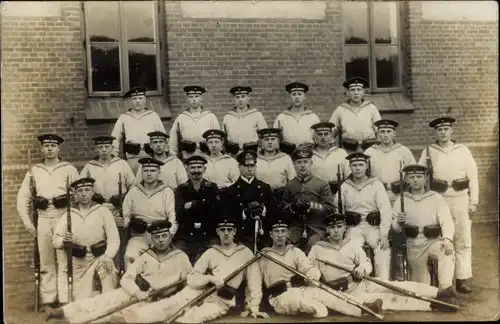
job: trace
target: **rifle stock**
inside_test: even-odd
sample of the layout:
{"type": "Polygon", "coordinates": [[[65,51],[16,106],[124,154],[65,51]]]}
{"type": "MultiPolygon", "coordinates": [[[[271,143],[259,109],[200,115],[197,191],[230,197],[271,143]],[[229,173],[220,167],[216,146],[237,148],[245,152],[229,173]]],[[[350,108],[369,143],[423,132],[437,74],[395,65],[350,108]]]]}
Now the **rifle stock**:
{"type": "MultiPolygon", "coordinates": [[[[401,263],[402,261],[403,280],[406,281],[410,279],[408,266],[407,255],[407,243],[405,227],[405,223],[401,223],[401,246],[402,258],[401,263]]],[[[404,202],[404,189],[403,191],[404,183],[404,179],[403,164],[404,163],[400,162],[400,208],[403,214],[405,209],[404,202]]]]}
{"type": "Polygon", "coordinates": [[[181,134],[179,122],[178,121],[176,130],[177,138],[177,157],[182,160],[183,155],[182,150],[182,134],[181,134]]]}
{"type": "Polygon", "coordinates": [[[428,135],[427,134],[426,145],[426,166],[428,169],[428,183],[429,189],[430,189],[433,178],[433,172],[432,168],[433,168],[432,162],[430,154],[429,145],[428,135]]]}
{"type": "MultiPolygon", "coordinates": [[[[68,275],[67,279],[68,283],[68,300],[69,302],[73,301],[73,270],[72,249],[71,244],[67,244],[66,248],[67,258],[67,271],[68,275]]],[[[69,175],[66,178],[66,185],[67,203],[66,207],[67,211],[67,232],[71,234],[72,233],[71,214],[71,191],[69,181],[69,175]]]]}
{"type": "Polygon", "coordinates": [[[343,212],[343,206],[341,188],[341,184],[343,181],[343,177],[341,173],[341,168],[340,164],[338,164],[337,177],[337,186],[338,204],[338,212],[342,214],[343,212]]]}
{"type": "Polygon", "coordinates": [[[122,138],[121,136],[122,157],[123,160],[127,160],[126,152],[125,151],[126,135],[124,127],[124,125],[122,122],[122,138]]]}
{"type": "MultiPolygon", "coordinates": [[[[119,256],[119,277],[121,278],[123,275],[125,271],[125,267],[124,256],[126,244],[127,236],[123,226],[118,227],[120,239],[120,248],[118,254],[119,252],[118,258],[119,256]]],[[[118,210],[119,212],[119,216],[122,220],[123,218],[123,209],[122,205],[123,201],[122,175],[123,174],[119,173],[118,188],[119,186],[119,194],[120,206],[118,210]]]]}
{"type": "MultiPolygon", "coordinates": [[[[40,291],[40,257],[39,253],[38,240],[36,235],[34,241],[34,250],[33,254],[34,272],[35,285],[34,298],[34,308],[35,312],[39,311],[39,306],[40,297],[39,299],[40,291]]],[[[30,209],[33,216],[33,221],[36,232],[38,227],[38,212],[36,208],[34,203],[34,199],[37,195],[36,190],[36,186],[34,180],[33,174],[31,172],[31,157],[30,150],[28,150],[29,180],[29,185],[31,196],[30,205],[30,209]]]]}

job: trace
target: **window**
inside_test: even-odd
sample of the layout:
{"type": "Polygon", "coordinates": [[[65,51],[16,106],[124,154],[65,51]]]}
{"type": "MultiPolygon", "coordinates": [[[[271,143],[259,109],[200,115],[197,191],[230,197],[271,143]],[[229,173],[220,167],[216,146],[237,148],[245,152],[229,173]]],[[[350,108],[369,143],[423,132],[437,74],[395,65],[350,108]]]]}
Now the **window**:
{"type": "Polygon", "coordinates": [[[394,1],[375,2],[371,1],[342,2],[343,35],[344,41],[344,58],[346,79],[357,76],[365,78],[370,82],[370,92],[393,92],[401,90],[402,71],[401,62],[400,16],[398,3],[394,1]]]}
{"type": "Polygon", "coordinates": [[[158,5],[157,1],[118,1],[102,2],[86,1],[84,5],[86,34],[87,68],[87,78],[89,95],[102,97],[109,96],[121,96],[131,88],[137,86],[147,87],[149,96],[161,94],[160,44],[159,40],[158,5]]]}

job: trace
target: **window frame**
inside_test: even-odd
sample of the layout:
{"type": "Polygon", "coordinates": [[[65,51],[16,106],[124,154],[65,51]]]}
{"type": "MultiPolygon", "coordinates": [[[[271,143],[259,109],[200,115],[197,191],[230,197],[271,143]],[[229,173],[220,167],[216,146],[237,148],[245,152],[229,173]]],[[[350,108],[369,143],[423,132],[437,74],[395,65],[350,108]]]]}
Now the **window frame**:
{"type": "MultiPolygon", "coordinates": [[[[398,64],[399,84],[397,87],[385,88],[379,88],[376,86],[377,82],[377,73],[376,66],[375,47],[377,46],[373,37],[373,31],[375,24],[373,16],[374,14],[373,6],[381,2],[366,1],[359,1],[367,4],[368,30],[368,44],[345,44],[344,26],[342,22],[342,40],[343,56],[344,54],[344,47],[368,46],[369,77],[369,88],[365,89],[366,93],[372,94],[379,93],[388,93],[403,92],[403,79],[404,75],[403,54],[404,51],[402,38],[403,34],[403,24],[402,7],[401,2],[392,0],[386,2],[394,3],[396,6],[396,12],[398,40],[397,44],[398,52],[398,64]]],[[[347,78],[346,63],[343,57],[343,64],[344,80],[347,78]]],[[[396,44],[391,44],[388,46],[396,46],[396,44]]]]}
{"type": "MultiPolygon", "coordinates": [[[[92,74],[91,45],[90,36],[87,29],[89,16],[88,9],[86,2],[82,3],[84,19],[84,38],[85,44],[86,66],[85,70],[86,76],[86,85],[88,97],[99,97],[103,98],[112,97],[122,97],[130,88],[130,81],[128,41],[127,37],[124,5],[128,1],[117,1],[118,9],[118,35],[119,39],[118,43],[119,55],[121,91],[93,91],[92,84],[92,74]]],[[[153,24],[154,32],[154,43],[143,43],[146,44],[154,44],[156,47],[156,60],[157,90],[147,91],[147,96],[158,96],[163,94],[163,71],[161,63],[162,46],[161,33],[160,14],[159,1],[143,1],[151,3],[152,14],[154,22],[153,24]]],[[[104,44],[111,44],[113,43],[101,42],[104,44]]],[[[132,44],[142,44],[136,43],[132,42],[132,44]]]]}

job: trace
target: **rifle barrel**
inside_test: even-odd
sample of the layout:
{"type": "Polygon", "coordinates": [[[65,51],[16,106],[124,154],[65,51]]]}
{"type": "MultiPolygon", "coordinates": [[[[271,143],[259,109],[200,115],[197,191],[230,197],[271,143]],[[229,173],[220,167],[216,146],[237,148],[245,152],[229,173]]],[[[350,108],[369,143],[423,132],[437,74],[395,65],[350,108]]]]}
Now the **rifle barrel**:
{"type": "MultiPolygon", "coordinates": [[[[72,248],[70,244],[66,248],[67,257],[68,285],[68,300],[69,302],[73,301],[73,271],[72,248]]],[[[69,177],[67,175],[66,180],[67,210],[67,232],[72,234],[71,213],[71,192],[69,182],[69,177]]]]}

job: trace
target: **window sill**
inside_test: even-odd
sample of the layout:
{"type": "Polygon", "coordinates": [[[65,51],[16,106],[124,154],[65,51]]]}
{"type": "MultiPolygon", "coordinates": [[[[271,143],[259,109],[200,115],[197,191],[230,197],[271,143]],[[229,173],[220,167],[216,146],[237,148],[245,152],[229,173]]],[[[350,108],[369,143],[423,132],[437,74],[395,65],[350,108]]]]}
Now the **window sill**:
{"type": "MultiPolygon", "coordinates": [[[[126,111],[127,109],[126,101],[121,98],[94,98],[90,97],[87,101],[84,110],[87,121],[100,122],[109,122],[116,121],[120,115],[126,111]]],[[[161,120],[170,120],[172,116],[170,108],[168,104],[163,96],[155,96],[153,97],[148,97],[148,109],[155,111],[159,115],[161,120]]]]}
{"type": "Polygon", "coordinates": [[[365,94],[364,98],[365,100],[373,102],[380,112],[387,113],[412,112],[415,110],[415,106],[413,104],[403,93],[399,92],[394,92],[392,93],[383,93],[369,94],[365,94]]]}

